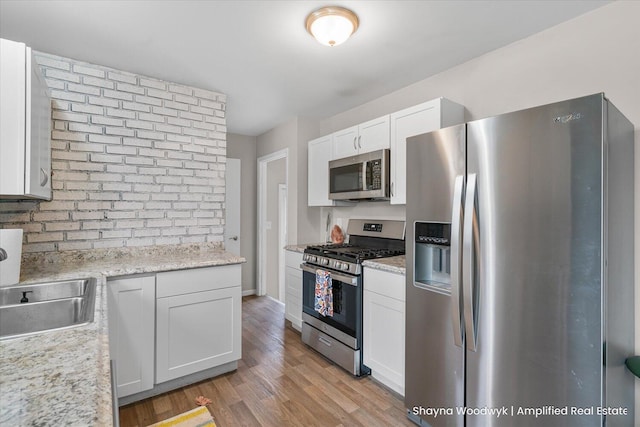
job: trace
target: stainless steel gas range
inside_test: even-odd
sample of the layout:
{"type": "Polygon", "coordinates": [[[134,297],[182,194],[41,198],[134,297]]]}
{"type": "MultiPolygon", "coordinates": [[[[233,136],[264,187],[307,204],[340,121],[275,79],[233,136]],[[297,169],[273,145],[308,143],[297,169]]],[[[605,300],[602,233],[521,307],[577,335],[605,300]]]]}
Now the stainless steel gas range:
{"type": "Polygon", "coordinates": [[[362,261],[372,259],[401,255],[405,253],[405,222],[394,220],[373,220],[351,219],[348,226],[349,243],[309,246],[304,251],[302,268],[303,272],[303,310],[302,341],[354,375],[358,376],[370,374],[370,369],[362,363],[362,314],[363,296],[362,261]],[[318,308],[318,291],[324,291],[329,296],[332,311],[329,315],[323,310],[318,308]],[[327,276],[331,279],[327,288],[327,276]]]}

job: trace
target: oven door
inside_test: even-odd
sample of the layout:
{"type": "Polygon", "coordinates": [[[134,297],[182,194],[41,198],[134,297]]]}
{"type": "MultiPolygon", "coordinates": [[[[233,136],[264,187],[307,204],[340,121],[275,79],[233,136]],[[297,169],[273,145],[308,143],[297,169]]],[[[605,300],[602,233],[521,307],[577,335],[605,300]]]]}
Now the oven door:
{"type": "Polygon", "coordinates": [[[322,268],[307,264],[302,264],[301,267],[303,271],[303,312],[314,318],[335,328],[354,338],[358,337],[358,332],[360,325],[359,316],[361,316],[362,293],[361,276],[356,276],[335,271],[330,269],[322,268]],[[314,309],[315,299],[316,271],[319,269],[324,270],[330,273],[332,280],[333,302],[333,316],[323,316],[314,309]]]}

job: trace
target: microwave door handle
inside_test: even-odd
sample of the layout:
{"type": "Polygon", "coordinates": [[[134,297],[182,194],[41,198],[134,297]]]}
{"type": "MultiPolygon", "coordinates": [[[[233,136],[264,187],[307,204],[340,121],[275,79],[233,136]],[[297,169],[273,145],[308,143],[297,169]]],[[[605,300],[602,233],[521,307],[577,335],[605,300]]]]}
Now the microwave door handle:
{"type": "Polygon", "coordinates": [[[362,191],[366,191],[368,190],[367,183],[367,167],[368,161],[363,161],[362,166],[362,191]]]}
{"type": "Polygon", "coordinates": [[[460,260],[461,262],[461,226],[463,219],[463,206],[462,204],[464,179],[462,175],[458,175],[455,179],[452,209],[451,230],[451,241],[450,245],[451,257],[450,265],[452,320],[455,346],[462,347],[462,341],[463,331],[461,321],[460,293],[461,287],[460,260]]]}

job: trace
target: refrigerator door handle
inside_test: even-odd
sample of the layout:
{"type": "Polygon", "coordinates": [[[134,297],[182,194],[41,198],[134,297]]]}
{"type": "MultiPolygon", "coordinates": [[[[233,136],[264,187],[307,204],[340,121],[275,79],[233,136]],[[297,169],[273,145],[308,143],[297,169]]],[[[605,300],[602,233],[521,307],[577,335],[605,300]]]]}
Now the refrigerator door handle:
{"type": "Polygon", "coordinates": [[[452,320],[455,346],[462,347],[462,342],[463,332],[461,322],[460,293],[461,279],[460,271],[461,249],[461,234],[460,230],[463,216],[462,205],[464,177],[460,175],[455,178],[452,209],[451,232],[451,259],[450,263],[451,273],[450,272],[451,288],[452,320]]]}
{"type": "Polygon", "coordinates": [[[477,349],[477,293],[474,267],[476,254],[474,248],[474,231],[476,231],[478,226],[477,207],[477,174],[469,174],[467,178],[467,188],[465,197],[464,216],[462,260],[464,321],[465,325],[466,348],[474,353],[477,349]]]}

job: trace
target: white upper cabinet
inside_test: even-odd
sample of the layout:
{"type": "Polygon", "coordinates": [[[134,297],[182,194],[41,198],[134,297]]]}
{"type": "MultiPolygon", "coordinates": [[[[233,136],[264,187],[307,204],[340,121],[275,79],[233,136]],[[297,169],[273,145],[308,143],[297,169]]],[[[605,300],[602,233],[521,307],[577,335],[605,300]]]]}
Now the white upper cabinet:
{"type": "Polygon", "coordinates": [[[338,131],[333,134],[333,159],[337,159],[378,150],[386,148],[390,148],[390,130],[389,114],[376,119],[345,129],[338,131]]]}
{"type": "Polygon", "coordinates": [[[51,200],[51,103],[46,84],[30,48],[21,43],[0,39],[0,115],[0,199],[20,199],[31,198],[51,200]]]}
{"type": "Polygon", "coordinates": [[[390,114],[390,123],[391,166],[390,171],[390,204],[406,204],[406,138],[464,122],[464,107],[444,98],[439,98],[390,114]]]}
{"type": "Polygon", "coordinates": [[[323,137],[309,141],[308,144],[308,206],[331,206],[335,205],[334,201],[329,199],[329,183],[328,162],[332,159],[333,147],[331,134],[323,137]]]}
{"type": "Polygon", "coordinates": [[[358,135],[358,126],[354,126],[349,128],[338,131],[333,134],[333,152],[331,160],[350,156],[358,153],[357,141],[358,135]]]}

